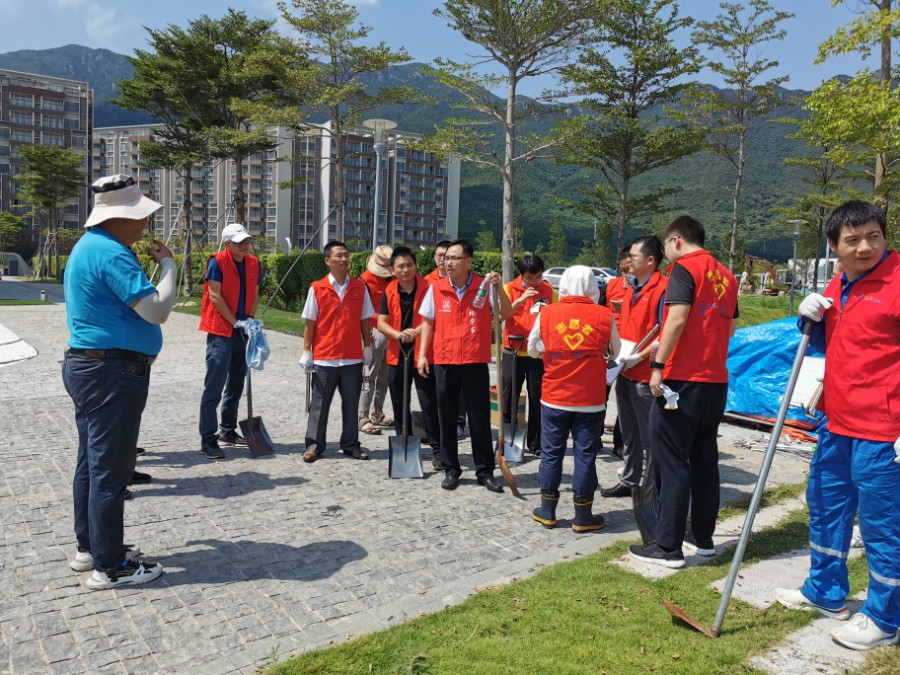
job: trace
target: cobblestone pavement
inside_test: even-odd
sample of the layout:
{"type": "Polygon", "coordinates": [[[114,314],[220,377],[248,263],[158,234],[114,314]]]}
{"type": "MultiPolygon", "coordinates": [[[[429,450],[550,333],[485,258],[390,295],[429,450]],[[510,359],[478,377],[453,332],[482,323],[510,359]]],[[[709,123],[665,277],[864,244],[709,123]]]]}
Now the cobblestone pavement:
{"type": "MultiPolygon", "coordinates": [[[[246,450],[227,449],[227,460],[211,462],[198,452],[197,414],[204,370],[204,335],[197,330],[197,317],[175,314],[164,327],[165,346],[154,369],[139,443],[147,449],[137,467],[153,476],[152,484],[134,488],[135,499],[126,505],[126,538],[165,566],[166,574],[151,584],[127,590],[92,592],[83,584],[88,575],[72,573],[66,562],[74,552],[70,485],[77,445],[72,406],[62,387],[59,363],[67,336],[64,305],[0,307],[0,323],[37,350],[37,357],[0,368],[0,670],[13,673],[251,673],[275,652],[283,656],[375,630],[459,602],[482,588],[530,575],[547,564],[593,552],[615,540],[638,538],[628,499],[598,500],[594,509],[605,514],[611,525],[601,532],[576,535],[568,526],[546,531],[528,517],[538,501],[537,460],[513,467],[525,500],[488,492],[475,484],[468,440],[459,446],[467,469],[456,492],[441,491],[439,474],[420,480],[390,480],[387,475],[387,435],[361,437],[373,458],[366,462],[346,458],[333,445],[315,465],[302,463],[304,375],[297,365],[300,338],[268,332],[272,353],[264,371],[254,374],[254,412],[262,416],[276,446],[275,454],[254,461],[246,450]]],[[[722,426],[723,499],[751,491],[763,455],[740,448],[738,440],[759,433],[722,426]]],[[[803,481],[806,461],[777,456],[771,475],[774,482],[803,481]]],[[[604,453],[598,463],[602,485],[614,484],[619,461],[604,453]]],[[[337,400],[332,406],[330,441],[340,435],[337,400]]],[[[560,506],[560,518],[572,517],[571,492],[566,490],[560,506]]],[[[564,489],[571,481],[572,462],[565,463],[564,489]]]]}

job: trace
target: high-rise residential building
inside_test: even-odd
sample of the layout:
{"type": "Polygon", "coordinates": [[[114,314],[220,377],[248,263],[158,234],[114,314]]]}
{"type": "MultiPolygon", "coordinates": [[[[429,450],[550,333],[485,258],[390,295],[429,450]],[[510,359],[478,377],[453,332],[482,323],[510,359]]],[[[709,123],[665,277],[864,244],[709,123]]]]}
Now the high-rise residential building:
{"type": "MultiPolygon", "coordinates": [[[[81,194],[70,200],[61,217],[63,227],[78,228],[85,221],[89,207],[87,178],[90,174],[90,158],[87,152],[91,137],[93,116],[92,93],[86,82],[0,69],[0,210],[25,215],[30,210],[16,198],[21,186],[12,178],[24,170],[26,163],[19,154],[19,148],[24,145],[42,144],[74,149],[85,154],[85,184],[81,194]]],[[[22,233],[23,239],[36,243],[43,223],[33,223],[31,228],[22,233]]]]}
{"type": "MultiPolygon", "coordinates": [[[[333,144],[328,126],[311,126],[298,134],[282,127],[271,129],[277,148],[264,153],[257,153],[244,160],[245,226],[256,237],[280,248],[309,246],[320,250],[329,239],[341,238],[362,248],[371,247],[375,214],[375,191],[377,160],[371,130],[357,128],[345,134],[345,161],[346,207],[342,226],[330,207],[334,186],[333,144]]],[[[432,245],[445,237],[455,238],[458,228],[459,162],[443,163],[431,155],[408,147],[420,137],[404,132],[391,132],[385,143],[387,157],[383,158],[378,243],[402,241],[412,245],[432,245]]],[[[151,223],[160,237],[181,236],[184,221],[181,215],[186,180],[173,171],[141,168],[141,144],[153,139],[160,125],[96,128],[92,144],[92,178],[122,172],[133,174],[147,195],[164,204],[151,223]]],[[[230,160],[210,160],[194,168],[191,192],[195,239],[216,242],[224,225],[234,221],[233,199],[236,188],[234,162],[230,160]]]]}

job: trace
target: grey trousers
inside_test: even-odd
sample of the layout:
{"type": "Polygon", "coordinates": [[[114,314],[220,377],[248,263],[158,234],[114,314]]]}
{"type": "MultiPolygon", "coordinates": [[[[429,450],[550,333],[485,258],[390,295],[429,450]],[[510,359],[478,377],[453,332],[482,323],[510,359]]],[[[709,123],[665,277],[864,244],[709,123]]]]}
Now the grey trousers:
{"type": "Polygon", "coordinates": [[[386,360],[387,342],[386,336],[379,331],[372,329],[372,363],[368,368],[364,368],[364,373],[369,376],[369,389],[361,393],[359,408],[359,419],[370,416],[370,412],[383,414],[388,386],[388,365],[386,360]]]}
{"type": "Polygon", "coordinates": [[[636,487],[640,485],[645,461],[650,449],[649,416],[651,405],[654,398],[647,383],[637,382],[622,374],[616,379],[615,388],[619,422],[623,438],[625,467],[620,482],[628,487],[636,487]]]}
{"type": "Polygon", "coordinates": [[[360,449],[359,434],[356,415],[361,389],[363,367],[362,363],[343,366],[315,366],[312,383],[312,399],[305,438],[306,449],[315,451],[321,454],[326,450],[326,435],[330,406],[336,390],[341,394],[342,429],[340,440],[340,446],[343,451],[349,453],[360,449]]]}

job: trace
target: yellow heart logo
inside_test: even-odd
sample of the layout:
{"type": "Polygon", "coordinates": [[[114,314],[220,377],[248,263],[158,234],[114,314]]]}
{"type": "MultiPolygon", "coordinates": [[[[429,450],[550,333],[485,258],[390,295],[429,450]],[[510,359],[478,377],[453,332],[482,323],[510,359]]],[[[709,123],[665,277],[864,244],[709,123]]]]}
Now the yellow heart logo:
{"type": "Polygon", "coordinates": [[[564,336],[564,340],[568,347],[573,350],[577,348],[582,343],[584,339],[584,335],[579,332],[578,333],[570,334],[564,336]]]}

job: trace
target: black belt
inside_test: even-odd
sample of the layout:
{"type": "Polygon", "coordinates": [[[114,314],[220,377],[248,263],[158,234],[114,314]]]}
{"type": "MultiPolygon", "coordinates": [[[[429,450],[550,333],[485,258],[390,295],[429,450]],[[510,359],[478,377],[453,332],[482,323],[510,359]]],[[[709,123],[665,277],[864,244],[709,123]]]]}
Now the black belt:
{"type": "Polygon", "coordinates": [[[119,359],[137,362],[148,365],[152,365],[155,361],[157,357],[130,350],[114,349],[105,350],[83,349],[68,348],[66,352],[70,354],[76,355],[95,360],[104,360],[119,359]]]}

